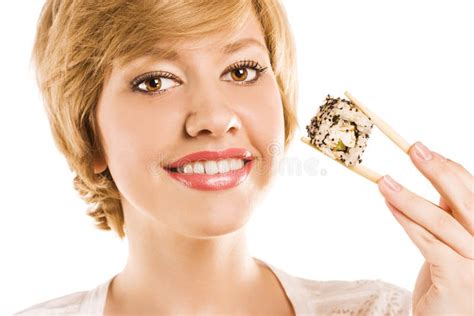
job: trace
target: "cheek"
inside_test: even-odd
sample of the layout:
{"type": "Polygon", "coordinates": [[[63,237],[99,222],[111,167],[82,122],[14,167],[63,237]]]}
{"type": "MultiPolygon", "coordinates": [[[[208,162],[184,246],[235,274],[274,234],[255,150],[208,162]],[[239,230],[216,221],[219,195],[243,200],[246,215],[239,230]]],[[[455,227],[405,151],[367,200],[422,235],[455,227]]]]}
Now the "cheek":
{"type": "Polygon", "coordinates": [[[268,185],[278,169],[278,164],[284,153],[284,120],[282,102],[278,86],[273,77],[268,76],[261,84],[251,88],[243,88],[236,100],[239,100],[239,115],[242,121],[242,125],[245,130],[244,132],[253,146],[257,149],[260,156],[256,161],[254,174],[256,183],[261,190],[268,185]]]}
{"type": "Polygon", "coordinates": [[[246,131],[252,142],[257,146],[263,158],[277,158],[278,155],[283,152],[284,138],[284,124],[283,107],[277,83],[273,77],[268,76],[265,80],[262,80],[262,84],[257,87],[250,89],[255,91],[247,91],[243,93],[241,101],[246,104],[243,124],[247,130],[246,131]]]}
{"type": "Polygon", "coordinates": [[[177,142],[177,123],[183,115],[177,111],[173,111],[176,107],[168,102],[157,102],[152,98],[137,98],[137,96],[121,96],[120,98],[108,99],[107,104],[102,104],[98,111],[97,116],[103,140],[103,144],[108,158],[107,162],[110,170],[120,191],[124,194],[135,188],[143,187],[145,181],[149,178],[150,172],[158,172],[149,168],[156,168],[164,158],[163,154],[177,142]]]}
{"type": "Polygon", "coordinates": [[[115,154],[115,157],[130,158],[136,159],[151,153],[159,152],[170,144],[176,141],[175,137],[177,126],[177,122],[182,119],[182,114],[175,110],[177,107],[169,102],[158,102],[150,98],[145,98],[141,99],[133,96],[117,99],[108,101],[109,104],[105,104],[98,113],[98,118],[104,138],[104,145],[111,154],[115,154]],[[132,155],[125,155],[128,153],[132,155]]]}

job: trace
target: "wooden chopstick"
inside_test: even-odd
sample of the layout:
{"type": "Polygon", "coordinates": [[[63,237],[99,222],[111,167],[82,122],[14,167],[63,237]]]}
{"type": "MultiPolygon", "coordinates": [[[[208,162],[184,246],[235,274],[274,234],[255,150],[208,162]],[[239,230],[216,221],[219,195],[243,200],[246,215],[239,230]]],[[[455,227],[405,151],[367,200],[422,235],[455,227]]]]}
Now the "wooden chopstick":
{"type": "Polygon", "coordinates": [[[393,142],[402,150],[407,154],[411,146],[408,142],[403,139],[397,132],[384,121],[365,106],[351,95],[348,91],[345,91],[344,94],[347,97],[364,113],[368,116],[379,129],[393,142]]]}
{"type": "MultiPolygon", "coordinates": [[[[394,143],[403,151],[408,154],[411,145],[405,140],[389,125],[355,98],[346,90],[343,94],[366,115],[370,118],[377,127],[394,143]]],[[[315,149],[347,168],[373,182],[376,183],[383,177],[373,170],[359,164],[352,166],[348,166],[343,163],[342,162],[331,157],[326,154],[313,144],[311,142],[310,138],[305,137],[301,137],[301,140],[308,145],[315,149]]]]}
{"type": "Polygon", "coordinates": [[[329,156],[323,152],[313,144],[311,143],[309,138],[303,136],[301,139],[303,142],[335,161],[347,168],[373,182],[376,183],[379,181],[382,176],[376,172],[366,167],[359,164],[354,166],[348,166],[341,162],[329,156]]]}

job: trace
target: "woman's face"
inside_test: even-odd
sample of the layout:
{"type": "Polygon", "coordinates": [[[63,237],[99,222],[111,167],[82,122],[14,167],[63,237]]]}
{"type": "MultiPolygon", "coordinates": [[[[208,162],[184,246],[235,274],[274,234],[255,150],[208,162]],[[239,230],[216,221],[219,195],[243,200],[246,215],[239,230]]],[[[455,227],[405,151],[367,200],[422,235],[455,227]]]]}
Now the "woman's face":
{"type": "MultiPolygon", "coordinates": [[[[256,16],[252,16],[238,33],[229,34],[224,32],[198,41],[181,41],[176,55],[169,59],[158,59],[152,56],[142,57],[120,68],[114,66],[104,85],[97,109],[97,117],[100,136],[105,153],[102,161],[94,161],[95,172],[101,172],[107,165],[120,192],[127,228],[132,216],[135,223],[139,217],[146,225],[160,224],[184,235],[196,237],[216,236],[237,230],[245,224],[255,203],[259,200],[269,184],[283,150],[284,138],[284,122],[281,98],[265,45],[265,40],[256,16]],[[225,171],[229,168],[240,168],[240,159],[219,163],[222,171],[214,175],[214,163],[233,153],[228,152],[221,156],[198,156],[184,162],[201,161],[201,165],[191,164],[178,171],[179,175],[170,172],[165,167],[189,154],[202,151],[222,151],[231,148],[246,150],[253,160],[238,170],[225,171]],[[225,45],[242,40],[242,45],[231,46],[224,52],[225,45]],[[155,72],[153,77],[145,79],[139,77],[150,72],[155,72]],[[130,83],[137,78],[135,88],[131,88],[130,83]],[[252,68],[266,68],[262,73],[252,68]],[[231,65],[236,65],[235,70],[228,70],[231,65]],[[194,174],[181,174],[192,170],[194,174]],[[246,60],[251,63],[239,63],[246,60]]],[[[156,48],[164,48],[167,43],[157,43],[156,48]]]]}

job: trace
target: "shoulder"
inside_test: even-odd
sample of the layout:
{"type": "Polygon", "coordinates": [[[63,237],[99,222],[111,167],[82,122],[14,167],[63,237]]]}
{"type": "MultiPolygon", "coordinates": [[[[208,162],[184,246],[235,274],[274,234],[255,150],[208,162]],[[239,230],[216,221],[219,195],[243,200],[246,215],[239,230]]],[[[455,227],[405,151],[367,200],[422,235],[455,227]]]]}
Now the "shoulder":
{"type": "Polygon", "coordinates": [[[32,305],[29,307],[15,313],[14,316],[45,315],[45,316],[54,315],[74,315],[79,312],[81,303],[86,295],[88,291],[81,291],[55,298],[32,305]]]}
{"type": "Polygon", "coordinates": [[[320,281],[297,278],[302,293],[306,298],[308,309],[324,314],[349,315],[410,315],[411,311],[411,307],[412,293],[406,289],[379,279],[373,280],[366,280],[344,281],[335,280],[329,281],[320,281]]]}
{"type": "Polygon", "coordinates": [[[105,303],[109,285],[115,276],[111,277],[91,290],[76,292],[39,303],[31,306],[14,314],[14,316],[45,315],[43,316],[58,315],[102,315],[103,310],[105,303]]]}
{"type": "Polygon", "coordinates": [[[269,264],[269,267],[275,272],[293,304],[298,315],[316,314],[321,315],[389,315],[393,316],[398,315],[411,315],[411,301],[412,293],[406,289],[401,287],[378,279],[374,280],[362,280],[348,281],[336,280],[324,281],[308,279],[296,276],[286,272],[281,269],[269,264]]]}

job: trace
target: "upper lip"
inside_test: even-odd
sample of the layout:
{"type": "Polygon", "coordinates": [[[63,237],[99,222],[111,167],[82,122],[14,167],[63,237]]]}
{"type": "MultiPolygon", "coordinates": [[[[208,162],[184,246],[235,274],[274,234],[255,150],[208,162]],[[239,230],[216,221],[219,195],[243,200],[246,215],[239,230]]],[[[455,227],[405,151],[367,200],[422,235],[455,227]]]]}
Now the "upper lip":
{"type": "Polygon", "coordinates": [[[166,166],[167,169],[171,168],[175,168],[182,167],[183,165],[197,161],[216,160],[235,158],[247,160],[251,160],[254,158],[250,151],[249,151],[244,148],[230,148],[225,150],[219,151],[202,151],[196,152],[186,155],[166,166]]]}

